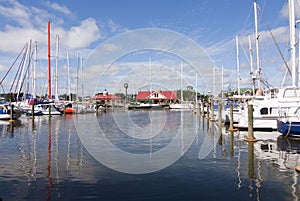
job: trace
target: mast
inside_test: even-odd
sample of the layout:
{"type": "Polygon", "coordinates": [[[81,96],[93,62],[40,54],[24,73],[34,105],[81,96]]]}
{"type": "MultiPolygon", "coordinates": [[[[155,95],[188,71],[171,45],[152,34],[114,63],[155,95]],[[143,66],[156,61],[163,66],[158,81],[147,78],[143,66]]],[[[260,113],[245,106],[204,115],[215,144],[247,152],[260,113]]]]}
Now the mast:
{"type": "Polygon", "coordinates": [[[79,73],[80,63],[80,59],[79,52],[77,52],[77,65],[76,80],[76,100],[79,101],[79,96],[78,94],[79,90],[78,92],[79,78],[79,73]]]}
{"type": "Polygon", "coordinates": [[[84,89],[83,76],[83,60],[82,56],[80,61],[81,73],[81,80],[82,84],[81,82],[82,86],[82,101],[84,97],[84,89]]]}
{"type": "Polygon", "coordinates": [[[29,92],[29,84],[31,77],[30,66],[32,54],[32,50],[31,49],[32,47],[31,42],[32,42],[30,39],[29,52],[29,60],[28,65],[26,69],[27,69],[27,77],[26,88],[24,90],[25,98],[26,100],[27,96],[26,94],[30,93],[29,92]]]}
{"type": "Polygon", "coordinates": [[[182,91],[183,83],[183,62],[181,62],[181,105],[183,102],[183,89],[182,91]]]}
{"type": "Polygon", "coordinates": [[[68,87],[69,101],[71,101],[72,100],[71,95],[71,91],[70,76],[70,70],[69,55],[67,51],[67,65],[68,69],[67,67],[68,71],[68,87]]]}
{"type": "Polygon", "coordinates": [[[216,80],[215,82],[216,76],[216,71],[217,69],[214,65],[213,70],[213,96],[215,96],[215,93],[216,89],[215,91],[216,80]]]}
{"type": "Polygon", "coordinates": [[[257,69],[257,73],[256,77],[258,86],[258,90],[261,90],[260,73],[261,68],[260,66],[259,49],[259,42],[258,27],[257,10],[257,4],[258,3],[254,2],[254,11],[255,25],[255,29],[256,45],[256,61],[257,69]]]}
{"type": "Polygon", "coordinates": [[[300,30],[298,33],[298,49],[299,47],[298,52],[298,86],[300,86],[300,30]]]}
{"type": "Polygon", "coordinates": [[[30,39],[27,46],[25,58],[21,71],[21,75],[20,79],[18,83],[18,89],[16,99],[18,102],[19,96],[21,91],[24,78],[25,74],[24,76],[25,72],[23,71],[25,71],[25,67],[30,53],[29,54],[31,43],[31,39],[30,39]]]}
{"type": "Polygon", "coordinates": [[[58,60],[59,44],[59,38],[60,40],[58,33],[56,36],[56,51],[55,60],[56,58],[55,62],[56,60],[55,64],[56,62],[55,75],[55,100],[57,101],[59,100],[58,95],[58,60]]]}
{"type": "Polygon", "coordinates": [[[290,47],[291,57],[292,75],[292,86],[296,86],[297,85],[296,80],[296,53],[295,46],[296,48],[295,33],[295,15],[294,0],[289,0],[289,16],[290,34],[290,47]]]}
{"type": "Polygon", "coordinates": [[[195,100],[197,105],[198,101],[197,90],[198,83],[197,78],[198,80],[197,75],[197,71],[196,74],[196,88],[195,86],[196,90],[196,95],[195,100]]]}
{"type": "Polygon", "coordinates": [[[51,66],[50,51],[50,21],[48,21],[48,98],[50,99],[52,98],[51,89],[51,66]]]}
{"type": "Polygon", "coordinates": [[[240,73],[239,58],[239,51],[238,40],[238,36],[236,36],[236,57],[237,61],[236,59],[237,65],[237,81],[238,95],[240,95],[240,73]]]}
{"type": "Polygon", "coordinates": [[[249,54],[250,60],[250,74],[252,78],[252,93],[254,96],[255,92],[255,79],[253,69],[253,52],[251,42],[251,37],[249,34],[248,38],[249,46],[249,50],[250,56],[249,54]]]}
{"type": "Polygon", "coordinates": [[[222,93],[221,96],[223,100],[224,96],[223,98],[224,92],[224,68],[222,65],[221,69],[222,79],[222,88],[221,86],[222,93]]]}
{"type": "Polygon", "coordinates": [[[28,67],[30,67],[30,63],[32,58],[31,59],[32,54],[31,47],[31,40],[28,42],[30,43],[29,48],[29,58],[28,62],[27,66],[28,65],[26,69],[27,73],[27,79],[24,91],[25,97],[26,100],[27,96],[26,94],[30,93],[29,92],[29,81],[31,78],[31,74],[30,70],[32,70],[28,67]]]}
{"type": "Polygon", "coordinates": [[[151,58],[149,58],[149,62],[150,72],[150,95],[152,92],[152,63],[151,58]]]}
{"type": "Polygon", "coordinates": [[[35,42],[34,58],[33,73],[33,84],[32,82],[33,86],[33,90],[32,95],[33,93],[33,98],[37,97],[36,96],[36,72],[37,56],[37,42],[35,42]]]}

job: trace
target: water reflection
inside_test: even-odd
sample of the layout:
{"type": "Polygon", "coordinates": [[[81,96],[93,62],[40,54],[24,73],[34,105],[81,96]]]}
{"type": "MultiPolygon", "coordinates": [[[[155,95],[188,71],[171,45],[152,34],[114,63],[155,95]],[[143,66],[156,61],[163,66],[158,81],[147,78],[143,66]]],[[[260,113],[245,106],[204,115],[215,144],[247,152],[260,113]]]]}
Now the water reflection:
{"type": "Polygon", "coordinates": [[[49,181],[47,188],[46,186],[47,194],[47,199],[45,200],[50,200],[51,195],[51,191],[53,187],[53,182],[51,176],[51,156],[52,134],[52,122],[53,121],[49,120],[48,137],[48,150],[47,148],[48,152],[47,165],[47,173],[46,178],[48,179],[48,183],[49,181]]]}
{"type": "Polygon", "coordinates": [[[254,166],[254,143],[250,142],[248,144],[248,177],[251,179],[255,179],[254,166]]]}
{"type": "Polygon", "coordinates": [[[282,187],[287,190],[288,194],[291,194],[292,200],[298,200],[299,189],[298,174],[295,178],[295,168],[300,162],[299,150],[300,146],[300,140],[298,139],[288,138],[282,137],[279,133],[275,132],[261,132],[263,133],[256,132],[256,134],[260,140],[252,145],[248,144],[248,165],[249,163],[248,172],[249,178],[253,179],[255,183],[257,200],[261,200],[262,194],[261,196],[262,189],[264,186],[264,182],[270,180],[282,183],[282,187]],[[278,178],[278,174],[283,174],[283,181],[278,178]],[[288,182],[287,179],[288,178],[293,181],[288,182]],[[254,158],[252,155],[252,150],[253,148],[254,158]],[[273,169],[271,171],[269,166],[273,169]]]}
{"type": "MultiPolygon", "coordinates": [[[[109,111],[105,114],[99,114],[98,118],[106,128],[111,139],[121,147],[141,153],[146,152],[150,155],[150,161],[158,149],[164,148],[166,143],[169,143],[174,134],[168,132],[178,131],[179,140],[177,146],[179,153],[182,157],[174,164],[163,170],[149,174],[139,175],[134,175],[119,173],[110,169],[99,163],[87,152],[76,134],[72,117],[66,119],[65,116],[48,118],[40,117],[21,119],[21,125],[14,125],[14,135],[10,138],[10,125],[0,125],[0,155],[1,159],[0,168],[0,184],[1,192],[0,197],[4,200],[131,200],[141,200],[145,199],[154,200],[174,200],[178,199],[189,200],[299,200],[299,173],[294,171],[295,165],[300,165],[299,157],[299,139],[277,137],[273,138],[274,133],[263,133],[269,137],[256,143],[247,143],[243,141],[245,136],[243,132],[231,133],[224,128],[193,114],[186,113],[200,128],[192,146],[188,150],[186,144],[190,123],[184,120],[185,116],[179,113],[169,113],[165,115],[179,115],[166,121],[166,127],[162,136],[150,138],[144,141],[142,145],[132,139],[121,141],[119,136],[107,127],[113,128],[110,122],[109,111]],[[185,122],[181,128],[173,122],[185,122]],[[217,187],[218,191],[210,192],[217,187]],[[134,144],[135,148],[129,147],[134,144]]],[[[150,128],[148,136],[153,136],[154,128],[150,128]]],[[[110,152],[102,147],[97,148],[105,153],[110,152]]],[[[90,128],[90,124],[86,122],[85,129],[90,128]]]]}

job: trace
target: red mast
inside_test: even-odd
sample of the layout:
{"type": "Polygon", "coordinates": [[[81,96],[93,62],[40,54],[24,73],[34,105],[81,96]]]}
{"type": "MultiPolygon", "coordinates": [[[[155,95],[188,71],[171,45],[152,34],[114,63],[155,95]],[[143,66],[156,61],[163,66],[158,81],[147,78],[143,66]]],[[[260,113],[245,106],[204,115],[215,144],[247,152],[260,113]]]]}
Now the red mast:
{"type": "Polygon", "coordinates": [[[48,98],[51,99],[52,99],[51,88],[51,66],[50,51],[50,21],[48,21],[48,98]]]}

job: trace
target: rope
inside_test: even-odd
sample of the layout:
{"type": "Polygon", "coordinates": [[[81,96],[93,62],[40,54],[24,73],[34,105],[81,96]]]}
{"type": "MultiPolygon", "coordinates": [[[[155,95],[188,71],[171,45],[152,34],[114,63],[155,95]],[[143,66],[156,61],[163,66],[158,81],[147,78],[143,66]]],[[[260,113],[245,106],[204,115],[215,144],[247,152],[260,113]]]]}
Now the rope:
{"type": "Polygon", "coordinates": [[[11,65],[9,69],[4,76],[0,82],[0,85],[2,85],[2,83],[5,79],[9,73],[16,62],[20,56],[22,52],[23,52],[27,45],[27,43],[23,48],[22,50],[14,61],[12,65],[11,65]]]}
{"type": "MultiPolygon", "coordinates": [[[[14,92],[16,92],[18,83],[20,78],[20,77],[19,73],[20,74],[21,65],[22,66],[25,60],[26,55],[24,54],[18,68],[17,73],[16,73],[12,84],[10,90],[11,93],[15,83],[15,81],[18,80],[15,86],[15,88],[14,92]],[[19,78],[17,79],[17,76],[19,75],[19,78]]],[[[26,50],[27,52],[28,45],[26,45],[26,50]]]]}

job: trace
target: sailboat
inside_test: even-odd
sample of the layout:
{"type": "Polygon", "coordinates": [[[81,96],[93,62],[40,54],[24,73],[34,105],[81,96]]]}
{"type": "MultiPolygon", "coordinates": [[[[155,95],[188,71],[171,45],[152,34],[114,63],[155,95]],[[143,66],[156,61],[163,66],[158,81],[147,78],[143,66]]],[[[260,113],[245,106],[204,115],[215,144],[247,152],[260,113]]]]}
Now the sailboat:
{"type": "Polygon", "coordinates": [[[182,91],[183,85],[183,64],[181,61],[181,89],[180,91],[181,95],[180,99],[181,97],[180,103],[170,103],[169,106],[170,109],[191,109],[193,108],[193,104],[188,102],[184,102],[183,97],[183,89],[182,91]]]}
{"type": "Polygon", "coordinates": [[[69,100],[67,101],[65,101],[64,109],[64,113],[67,114],[75,114],[76,112],[76,111],[73,107],[72,97],[71,94],[71,90],[70,75],[70,68],[69,55],[67,52],[67,59],[68,75],[68,88],[69,100]]]}
{"type": "MultiPolygon", "coordinates": [[[[52,100],[51,87],[51,73],[50,68],[51,70],[50,62],[51,64],[50,55],[51,57],[50,46],[50,22],[48,22],[48,100],[39,100],[39,102],[36,98],[36,82],[35,84],[36,78],[36,70],[37,50],[37,43],[35,46],[35,54],[33,70],[33,82],[32,84],[33,88],[33,92],[32,99],[28,100],[26,104],[23,104],[22,108],[25,110],[26,115],[32,115],[36,116],[45,115],[61,115],[63,112],[54,104],[54,100],[52,100]]],[[[58,43],[59,37],[56,37],[56,69],[57,67],[57,61],[58,47],[58,43]]],[[[57,70],[56,73],[57,75],[57,70]]],[[[57,93],[56,96],[57,98],[57,93]]]]}
{"type": "MultiPolygon", "coordinates": [[[[253,128],[256,130],[275,130],[278,128],[277,121],[281,114],[285,113],[286,115],[294,113],[300,105],[299,99],[300,97],[300,88],[296,86],[295,71],[295,62],[296,61],[292,61],[292,74],[293,85],[291,86],[281,87],[265,92],[264,96],[259,96],[259,98],[249,101],[245,108],[244,112],[240,118],[240,122],[234,126],[240,129],[248,129],[248,105],[253,105],[254,112],[253,113],[253,128]]],[[[296,59],[294,55],[295,53],[295,22],[294,15],[290,15],[290,32],[291,56],[292,60],[296,59]]],[[[289,0],[290,8],[290,13],[294,13],[294,0],[289,0]]],[[[254,6],[256,9],[256,2],[254,2],[254,6]]],[[[256,62],[259,63],[259,61],[256,62]]]]}

